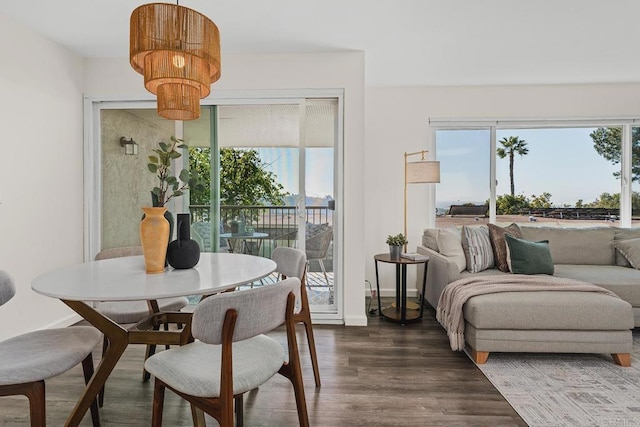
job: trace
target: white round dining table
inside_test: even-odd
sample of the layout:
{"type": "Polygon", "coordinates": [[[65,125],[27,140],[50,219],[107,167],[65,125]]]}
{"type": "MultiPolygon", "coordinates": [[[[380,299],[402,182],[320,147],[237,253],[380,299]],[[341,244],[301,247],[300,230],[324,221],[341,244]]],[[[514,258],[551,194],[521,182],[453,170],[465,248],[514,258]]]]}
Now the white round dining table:
{"type": "Polygon", "coordinates": [[[223,253],[202,253],[198,264],[190,269],[174,269],[168,266],[163,273],[146,274],[143,256],[124,257],[101,260],[61,268],[43,274],[33,279],[31,288],[37,293],[59,299],[90,323],[103,332],[108,344],[100,362],[73,410],[65,422],[65,426],[78,426],[105,383],[126,348],[130,344],[184,345],[193,340],[191,333],[191,312],[159,312],[157,299],[194,295],[205,296],[233,289],[239,286],[262,279],[276,270],[276,263],[270,259],[245,254],[223,253]],[[95,310],[92,303],[98,301],[127,301],[146,300],[150,308],[150,316],[127,330],[95,310]],[[161,325],[170,323],[182,326],[177,330],[171,331],[159,330],[161,325]]]}
{"type": "Polygon", "coordinates": [[[180,269],[166,268],[163,274],[146,274],[143,256],[124,257],[101,260],[65,267],[42,274],[32,281],[32,288],[35,292],[51,297],[65,300],[86,301],[107,301],[150,300],[189,295],[204,295],[219,292],[264,278],[276,269],[276,263],[271,259],[243,254],[225,253],[202,253],[198,265],[189,269],[180,269]]]}

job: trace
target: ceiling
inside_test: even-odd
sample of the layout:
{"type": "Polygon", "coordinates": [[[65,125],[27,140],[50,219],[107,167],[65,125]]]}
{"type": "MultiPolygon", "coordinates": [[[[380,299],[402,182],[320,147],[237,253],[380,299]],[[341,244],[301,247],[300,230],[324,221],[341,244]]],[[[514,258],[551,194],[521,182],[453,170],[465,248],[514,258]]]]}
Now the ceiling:
{"type": "MultiPolygon", "coordinates": [[[[307,0],[181,0],[180,4],[195,9],[211,18],[220,27],[224,79],[224,55],[231,53],[288,53],[342,51],[365,51],[365,83],[372,86],[603,83],[640,82],[640,56],[636,52],[639,35],[637,24],[640,13],[640,0],[325,0],[321,1],[307,0]]],[[[22,23],[82,56],[91,58],[128,56],[129,17],[133,9],[146,2],[139,0],[14,0],[0,2],[0,14],[22,23]]]]}

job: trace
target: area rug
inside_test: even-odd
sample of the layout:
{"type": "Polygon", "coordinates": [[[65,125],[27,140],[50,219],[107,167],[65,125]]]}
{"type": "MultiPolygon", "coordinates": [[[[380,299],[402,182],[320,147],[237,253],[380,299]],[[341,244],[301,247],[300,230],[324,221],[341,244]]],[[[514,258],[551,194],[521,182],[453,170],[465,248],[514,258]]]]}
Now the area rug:
{"type": "Polygon", "coordinates": [[[640,426],[640,330],[635,329],[633,336],[633,346],[631,367],[624,368],[614,364],[609,355],[573,354],[499,353],[491,353],[486,364],[477,366],[518,413],[529,426],[559,427],[566,426],[640,426]]]}

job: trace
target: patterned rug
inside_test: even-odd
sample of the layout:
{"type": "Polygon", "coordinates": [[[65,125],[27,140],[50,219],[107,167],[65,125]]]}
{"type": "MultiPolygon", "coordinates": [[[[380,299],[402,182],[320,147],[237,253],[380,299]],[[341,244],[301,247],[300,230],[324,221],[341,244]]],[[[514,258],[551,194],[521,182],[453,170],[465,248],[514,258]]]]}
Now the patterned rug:
{"type": "Polygon", "coordinates": [[[633,347],[631,367],[625,368],[615,365],[609,355],[569,354],[503,353],[491,353],[486,364],[477,366],[524,420],[528,424],[535,427],[568,426],[640,426],[640,329],[635,329],[633,336],[633,347]]]}

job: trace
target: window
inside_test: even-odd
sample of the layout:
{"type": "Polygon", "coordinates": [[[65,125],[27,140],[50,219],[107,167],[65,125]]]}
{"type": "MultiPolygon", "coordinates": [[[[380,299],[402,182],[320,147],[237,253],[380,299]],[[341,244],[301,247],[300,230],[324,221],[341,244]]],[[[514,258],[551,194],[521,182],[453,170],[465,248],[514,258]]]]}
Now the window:
{"type": "Polygon", "coordinates": [[[640,222],[640,194],[631,193],[631,186],[624,183],[640,181],[640,128],[625,124],[629,119],[616,123],[609,121],[583,123],[579,122],[545,122],[545,125],[527,126],[527,122],[492,122],[490,126],[479,131],[477,121],[472,125],[446,123],[446,128],[438,128],[437,120],[431,123],[435,127],[437,159],[441,161],[441,182],[436,188],[437,227],[490,221],[499,223],[534,222],[566,226],[589,226],[600,225],[629,226],[640,222]],[[489,205],[488,219],[482,215],[482,204],[489,205]],[[474,207],[452,209],[464,205],[474,207]]]}
{"type": "Polygon", "coordinates": [[[474,213],[473,209],[460,209],[456,210],[456,206],[466,207],[470,205],[479,206],[485,206],[490,198],[490,132],[486,130],[441,130],[436,132],[437,150],[437,157],[440,162],[441,172],[440,182],[436,188],[436,224],[440,227],[451,225],[460,225],[477,221],[488,221],[488,208],[483,214],[467,214],[467,212],[474,213]]]}

